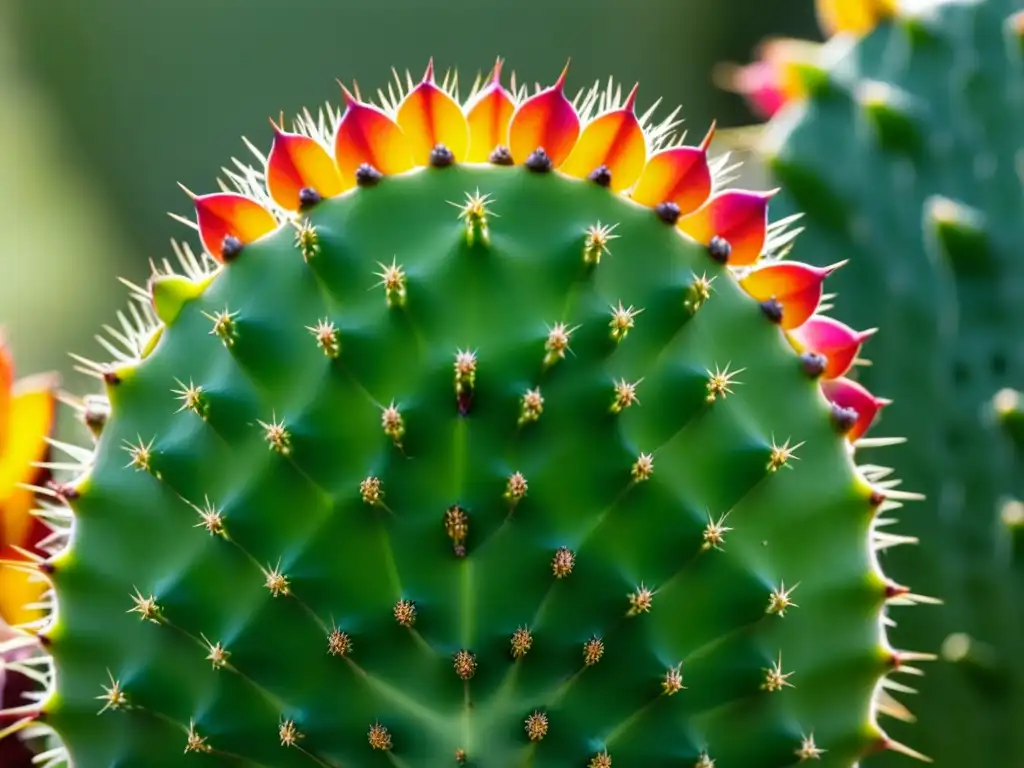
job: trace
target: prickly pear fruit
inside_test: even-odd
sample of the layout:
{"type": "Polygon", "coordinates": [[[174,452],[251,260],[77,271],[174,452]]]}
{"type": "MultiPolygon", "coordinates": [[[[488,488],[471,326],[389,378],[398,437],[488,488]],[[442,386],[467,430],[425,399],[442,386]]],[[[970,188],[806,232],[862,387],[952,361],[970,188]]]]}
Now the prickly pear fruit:
{"type": "MultiPolygon", "coordinates": [[[[46,617],[40,602],[48,586],[37,572],[36,562],[51,554],[51,530],[44,520],[32,514],[37,502],[29,486],[46,484],[50,471],[38,465],[50,456],[47,439],[51,436],[56,414],[56,380],[52,375],[34,376],[15,381],[13,356],[4,338],[0,334],[0,708],[18,708],[30,702],[33,691],[33,666],[38,660],[38,643],[29,631],[40,629],[46,617]]],[[[13,768],[30,766],[33,753],[23,738],[0,739],[0,765],[13,768]]]]}
{"type": "Polygon", "coordinates": [[[39,578],[31,566],[32,558],[46,555],[46,538],[51,532],[45,522],[32,514],[36,502],[30,485],[45,485],[50,472],[38,465],[49,456],[49,443],[56,416],[56,379],[50,375],[37,375],[15,381],[13,357],[5,339],[0,334],[0,564],[0,622],[15,626],[35,621],[43,616],[36,606],[46,588],[45,580],[39,578]]]}
{"type": "Polygon", "coordinates": [[[882,619],[906,590],[885,580],[875,553],[900,539],[876,528],[876,515],[903,497],[855,463],[855,442],[874,416],[850,393],[830,335],[796,335],[816,314],[826,270],[770,268],[791,237],[784,221],[767,226],[768,194],[722,188],[729,167],[674,138],[675,113],[657,124],[616,87],[565,97],[565,77],[536,92],[502,86],[498,69],[464,101],[429,68],[422,80],[390,89],[377,107],[345,88],[343,108],[278,126],[260,167],[231,171],[236,191],[193,196],[202,255],[180,248],[183,275],[164,268],[137,295],[113,364],[82,363],[103,381],[107,404],[80,404],[105,413],[95,447],[62,446],[79,467],[57,495],[73,525],[67,550],[41,565],[53,584],[57,608],[43,635],[53,660],[52,696],[24,717],[53,727],[77,768],[117,765],[476,766],[481,768],[660,765],[764,768],[808,762],[847,767],[880,748],[902,749],[875,722],[876,710],[890,706],[888,675],[922,657],[889,648],[882,619]]]}
{"type": "MultiPolygon", "coordinates": [[[[886,562],[898,580],[912,579],[923,592],[941,595],[946,605],[895,631],[894,637],[917,648],[944,649],[943,661],[919,686],[914,725],[893,724],[893,733],[913,733],[921,749],[951,765],[1024,765],[1024,734],[1018,724],[1024,707],[1024,566],[1019,549],[1019,501],[1024,495],[1024,464],[1013,444],[1012,417],[994,418],[993,400],[1006,404],[1024,379],[1022,286],[1024,277],[1020,135],[1024,127],[1024,9],[1019,0],[951,0],[883,10],[882,17],[830,40],[801,71],[806,93],[774,116],[761,148],[782,191],[776,209],[805,212],[803,240],[818,267],[843,257],[850,261],[829,285],[837,290],[837,315],[854,324],[882,325],[887,331],[871,348],[874,366],[855,369],[858,382],[895,398],[905,406],[887,414],[886,430],[910,440],[892,453],[908,484],[929,498],[908,520],[907,533],[927,538],[928,547],[903,548],[886,562]]],[[[867,0],[845,5],[870,11],[867,0]]]]}

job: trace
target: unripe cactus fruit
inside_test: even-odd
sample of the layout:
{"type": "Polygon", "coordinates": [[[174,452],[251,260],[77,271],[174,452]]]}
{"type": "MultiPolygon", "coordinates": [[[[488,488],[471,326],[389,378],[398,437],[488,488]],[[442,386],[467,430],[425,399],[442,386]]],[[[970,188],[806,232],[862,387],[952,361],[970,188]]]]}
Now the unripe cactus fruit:
{"type": "Polygon", "coordinates": [[[139,325],[126,322],[124,355],[110,365],[93,364],[111,406],[94,450],[68,448],[82,468],[64,496],[76,519],[67,550],[47,563],[58,606],[44,634],[54,665],[53,693],[37,711],[21,713],[55,728],[77,768],[135,765],[599,767],[661,765],[766,768],[808,762],[849,767],[874,750],[894,747],[875,721],[888,676],[919,657],[889,648],[882,620],[893,595],[874,554],[895,539],[875,529],[875,514],[904,495],[856,467],[851,435],[864,432],[873,416],[855,396],[830,403],[823,386],[843,394],[853,385],[840,377],[864,334],[795,333],[814,319],[826,270],[772,265],[790,239],[783,222],[767,226],[768,194],[721,189],[726,164],[673,139],[674,115],[658,125],[634,114],[635,91],[592,89],[569,101],[564,78],[535,92],[501,86],[497,69],[463,104],[429,67],[423,79],[390,89],[377,108],[346,89],[344,112],[304,117],[290,133],[278,125],[265,168],[231,171],[238,192],[194,196],[202,258],[181,249],[185,275],[158,274],[138,296],[139,325]]]}

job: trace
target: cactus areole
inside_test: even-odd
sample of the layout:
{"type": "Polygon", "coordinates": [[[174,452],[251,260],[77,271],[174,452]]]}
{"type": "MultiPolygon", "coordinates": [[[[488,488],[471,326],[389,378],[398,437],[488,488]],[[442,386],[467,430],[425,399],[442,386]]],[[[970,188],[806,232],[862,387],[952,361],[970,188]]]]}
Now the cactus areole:
{"type": "Polygon", "coordinates": [[[274,127],[273,147],[258,166],[228,173],[238,192],[193,196],[202,255],[179,247],[183,275],[163,268],[136,297],[113,364],[82,363],[104,382],[105,396],[79,404],[97,439],[88,449],[59,443],[81,470],[60,487],[46,514],[69,527],[68,546],[39,566],[53,583],[54,617],[41,633],[53,663],[49,690],[38,706],[5,713],[9,731],[36,720],[55,729],[75,767],[217,765],[285,768],[670,766],[766,768],[804,763],[847,767],[891,743],[875,719],[887,702],[886,676],[919,656],[890,649],[884,627],[887,605],[907,591],[885,580],[875,551],[897,537],[876,530],[878,512],[898,503],[900,493],[868,482],[854,461],[856,445],[884,402],[845,376],[867,335],[820,316],[821,285],[830,270],[782,260],[791,220],[768,225],[768,193],[722,189],[731,168],[707,157],[708,143],[684,145],[674,137],[675,113],[655,124],[615,87],[564,96],[565,73],[545,90],[501,86],[499,66],[461,103],[451,77],[438,83],[430,66],[422,79],[392,86],[376,107],[345,89],[343,108],[274,127]]]}

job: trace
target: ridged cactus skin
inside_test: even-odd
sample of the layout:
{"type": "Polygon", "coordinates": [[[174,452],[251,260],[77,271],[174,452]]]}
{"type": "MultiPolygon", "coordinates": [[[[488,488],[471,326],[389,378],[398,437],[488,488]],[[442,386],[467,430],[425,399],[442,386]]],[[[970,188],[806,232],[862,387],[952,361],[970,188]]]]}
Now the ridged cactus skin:
{"type": "Polygon", "coordinates": [[[559,82],[533,93],[487,84],[462,108],[428,70],[386,113],[347,93],[344,115],[300,122],[313,139],[277,128],[265,173],[236,176],[242,192],[194,197],[203,258],[181,250],[185,273],[155,275],[121,337],[128,349],[112,365],[84,364],[104,380],[106,399],[79,405],[99,437],[94,450],[60,444],[82,470],[55,491],[53,518],[74,514],[69,547],[38,566],[54,583],[55,621],[41,633],[54,665],[54,689],[38,712],[21,712],[56,729],[74,766],[476,766],[480,768],[654,766],[773,768],[803,763],[848,767],[881,748],[912,751],[890,740],[874,720],[886,676],[918,658],[888,647],[882,616],[907,589],[886,581],[874,553],[891,538],[875,530],[876,513],[900,495],[875,485],[853,461],[854,444],[883,403],[841,377],[862,337],[842,325],[832,329],[850,344],[827,359],[815,353],[814,317],[827,269],[754,262],[787,241],[782,227],[766,228],[767,195],[710,188],[724,166],[706,161],[706,145],[681,147],[633,113],[633,96],[596,90],[573,107],[559,82]]]}
{"type": "Polygon", "coordinates": [[[902,407],[886,411],[884,433],[910,438],[885,458],[899,468],[907,484],[928,497],[900,519],[925,546],[902,548],[884,563],[892,573],[946,602],[893,631],[900,642],[943,651],[943,661],[917,686],[921,694],[907,701],[918,722],[893,732],[917,734],[915,745],[944,765],[1024,765],[1024,656],[1024,556],[1020,548],[1020,501],[1024,493],[1021,432],[1010,429],[1011,417],[997,418],[998,403],[1006,410],[1024,381],[1024,302],[1024,203],[1020,166],[1024,123],[1024,4],[1019,0],[925,3],[916,11],[901,10],[862,38],[832,38],[815,58],[798,65],[808,94],[774,116],[763,147],[775,179],[784,187],[775,210],[804,212],[800,246],[814,260],[839,254],[851,261],[829,285],[837,291],[836,314],[847,322],[881,324],[888,332],[871,344],[872,366],[858,369],[857,380],[896,399],[902,407]]]}

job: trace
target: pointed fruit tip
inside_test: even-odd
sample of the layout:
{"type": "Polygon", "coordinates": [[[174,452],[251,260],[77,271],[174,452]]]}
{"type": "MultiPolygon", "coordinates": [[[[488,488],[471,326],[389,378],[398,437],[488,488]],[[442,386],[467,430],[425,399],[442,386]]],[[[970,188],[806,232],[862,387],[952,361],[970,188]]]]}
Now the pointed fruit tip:
{"type": "Polygon", "coordinates": [[[639,86],[639,82],[634,84],[634,85],[628,95],[623,106],[623,110],[633,111],[635,106],[635,102],[639,86]]]}
{"type": "Polygon", "coordinates": [[[161,275],[150,278],[149,287],[153,307],[159,319],[166,325],[172,324],[178,316],[186,303],[201,294],[204,286],[196,283],[186,277],[179,275],[161,275]]]}
{"type": "Polygon", "coordinates": [[[566,81],[567,75],[571,62],[571,57],[569,57],[566,62],[561,73],[552,88],[559,89],[563,89],[566,81]]]}
{"type": "Polygon", "coordinates": [[[699,144],[699,149],[706,152],[709,148],[715,135],[717,128],[717,120],[713,119],[705,136],[699,144]]]}
{"type": "Polygon", "coordinates": [[[336,79],[336,80],[342,92],[344,101],[345,101],[346,105],[350,106],[358,104],[358,100],[340,79],[336,79]]]}

